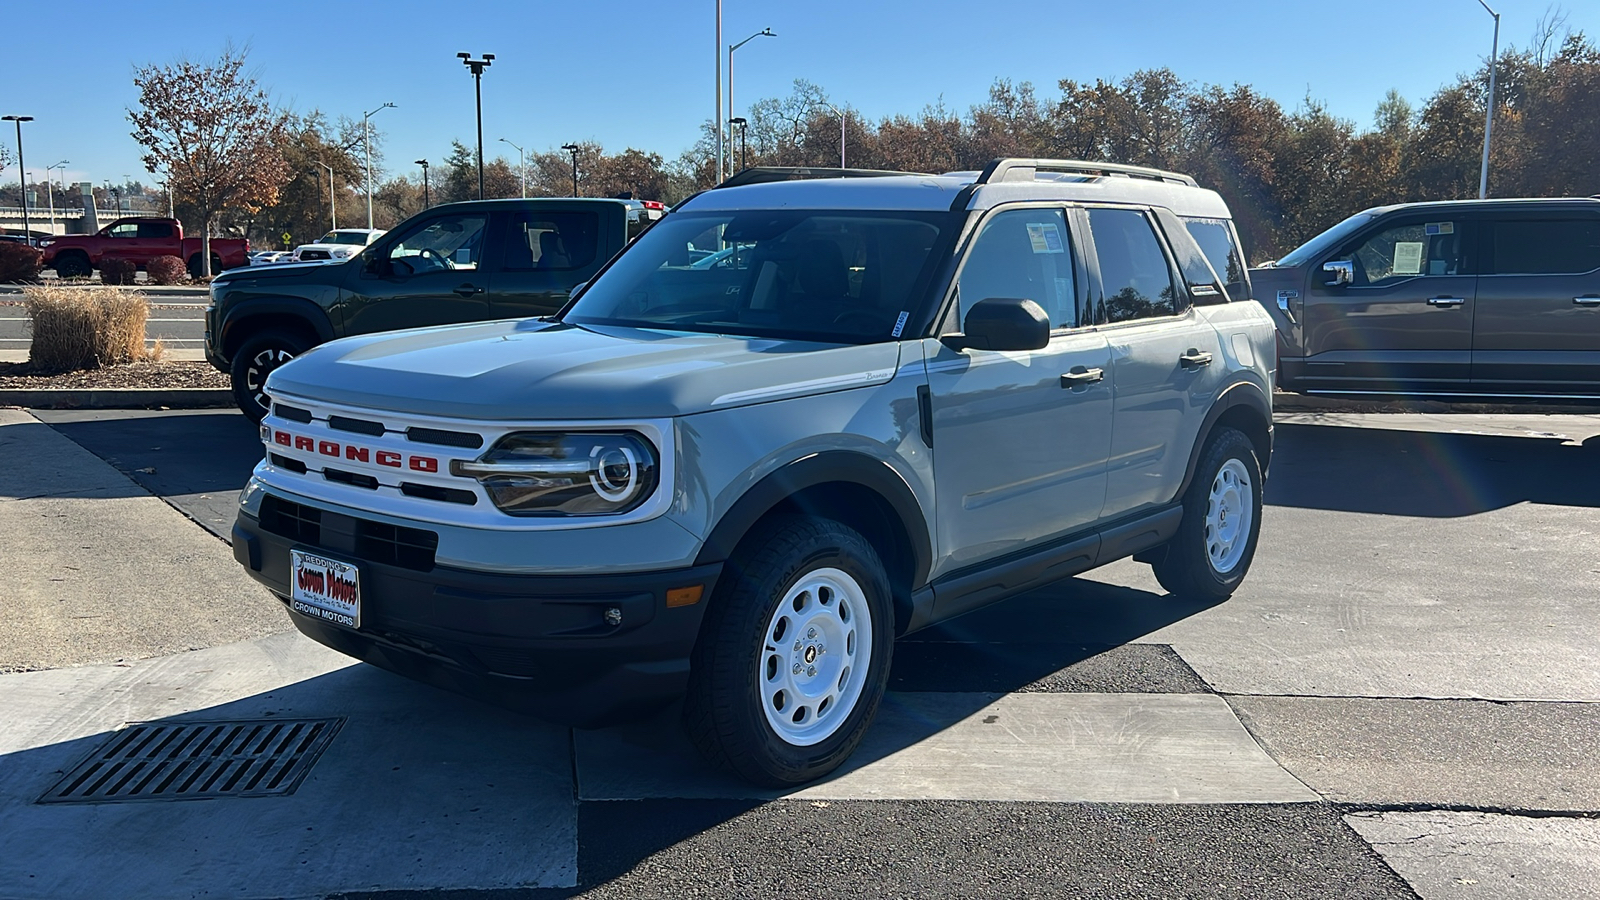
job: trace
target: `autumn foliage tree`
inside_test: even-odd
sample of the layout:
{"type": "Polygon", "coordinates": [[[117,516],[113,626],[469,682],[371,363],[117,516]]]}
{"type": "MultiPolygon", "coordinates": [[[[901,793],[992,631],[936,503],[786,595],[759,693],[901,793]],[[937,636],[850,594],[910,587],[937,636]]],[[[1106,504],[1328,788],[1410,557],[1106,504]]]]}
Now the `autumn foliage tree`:
{"type": "Polygon", "coordinates": [[[140,93],[138,109],[128,110],[134,138],[147,149],[142,159],[150,173],[165,172],[176,195],[186,200],[201,218],[201,275],[211,275],[210,235],[221,212],[227,209],[255,210],[274,204],[290,173],[281,149],[289,115],[273,107],[267,94],[243,69],[246,53],[227,47],[217,60],[202,62],[183,60],[171,65],[151,65],[136,70],[134,82],[140,93]]]}

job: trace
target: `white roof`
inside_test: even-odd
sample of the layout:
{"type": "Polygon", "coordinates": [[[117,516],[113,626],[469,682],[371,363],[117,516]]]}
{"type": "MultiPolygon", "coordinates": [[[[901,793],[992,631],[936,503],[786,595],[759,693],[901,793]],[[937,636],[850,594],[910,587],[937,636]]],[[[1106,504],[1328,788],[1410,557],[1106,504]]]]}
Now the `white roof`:
{"type": "MultiPolygon", "coordinates": [[[[918,175],[813,179],[773,182],[714,189],[700,194],[678,208],[691,211],[755,209],[949,210],[957,195],[976,180],[975,172],[933,176],[918,175]]],[[[1212,190],[1167,182],[1121,176],[1088,175],[1066,178],[1046,176],[1033,181],[1003,181],[979,186],[966,205],[967,210],[986,209],[1005,202],[1038,201],[1137,203],[1165,207],[1182,216],[1232,218],[1222,198],[1212,190]]]]}

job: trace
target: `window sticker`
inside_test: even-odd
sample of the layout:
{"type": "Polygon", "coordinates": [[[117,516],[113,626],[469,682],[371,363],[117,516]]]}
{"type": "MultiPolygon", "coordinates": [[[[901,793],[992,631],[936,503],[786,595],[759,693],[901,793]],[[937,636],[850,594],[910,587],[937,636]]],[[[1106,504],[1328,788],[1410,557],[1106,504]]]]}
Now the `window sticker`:
{"type": "Polygon", "coordinates": [[[1425,223],[1425,233],[1428,235],[1446,235],[1453,234],[1453,222],[1441,222],[1437,223],[1425,223]]]}
{"type": "Polygon", "coordinates": [[[1064,252],[1064,244],[1059,230],[1055,223],[1027,223],[1027,229],[1033,253],[1038,254],[1059,254],[1064,252]]]}
{"type": "Polygon", "coordinates": [[[1397,242],[1394,247],[1394,261],[1392,275],[1417,275],[1421,273],[1425,242],[1397,242]]]}
{"type": "Polygon", "coordinates": [[[892,337],[897,338],[901,336],[909,315],[908,311],[901,311],[892,330],[892,337]]]}

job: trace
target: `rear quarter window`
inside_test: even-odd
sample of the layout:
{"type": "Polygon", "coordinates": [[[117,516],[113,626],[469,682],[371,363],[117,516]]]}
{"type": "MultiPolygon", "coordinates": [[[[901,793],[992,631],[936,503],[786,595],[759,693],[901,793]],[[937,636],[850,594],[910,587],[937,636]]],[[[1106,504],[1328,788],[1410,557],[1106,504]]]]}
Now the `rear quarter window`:
{"type": "Polygon", "coordinates": [[[1194,217],[1181,217],[1184,226],[1206,257],[1211,266],[1223,280],[1230,299],[1234,301],[1248,299],[1250,294],[1244,262],[1244,255],[1237,241],[1235,231],[1226,219],[1194,217]]]}

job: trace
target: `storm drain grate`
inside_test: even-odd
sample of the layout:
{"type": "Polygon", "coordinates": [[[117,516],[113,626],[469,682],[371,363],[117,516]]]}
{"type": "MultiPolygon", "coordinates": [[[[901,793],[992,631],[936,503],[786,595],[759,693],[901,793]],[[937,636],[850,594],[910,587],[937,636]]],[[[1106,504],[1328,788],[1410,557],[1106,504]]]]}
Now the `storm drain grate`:
{"type": "Polygon", "coordinates": [[[135,723],[118,732],[41,796],[37,803],[69,803],[168,800],[289,795],[295,790],[343,724],[343,718],[237,720],[188,723],[135,723]]]}

